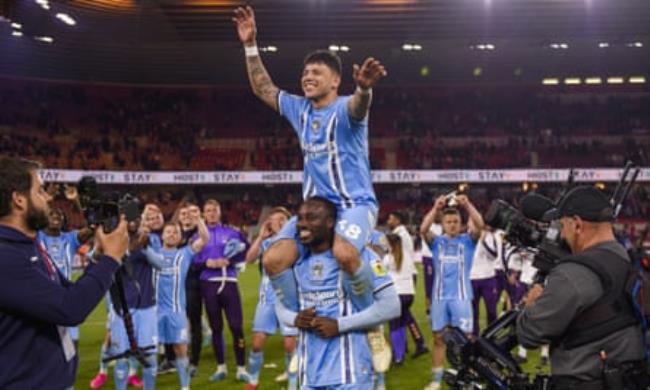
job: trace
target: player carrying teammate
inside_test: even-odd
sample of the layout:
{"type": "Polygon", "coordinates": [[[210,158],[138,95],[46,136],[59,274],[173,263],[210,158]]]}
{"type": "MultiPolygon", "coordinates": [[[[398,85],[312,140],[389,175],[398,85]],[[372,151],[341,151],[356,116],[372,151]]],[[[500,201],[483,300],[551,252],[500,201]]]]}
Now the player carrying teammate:
{"type": "MultiPolygon", "coordinates": [[[[344,288],[349,292],[355,305],[360,308],[369,306],[372,302],[372,272],[360,259],[360,252],[367,243],[376,222],[378,204],[372,187],[368,147],[368,116],[372,95],[372,87],[387,74],[382,64],[374,58],[368,58],[361,66],[353,65],[353,77],[358,89],[350,96],[338,96],[338,88],[341,82],[341,60],[336,54],[326,51],[318,51],[308,54],[304,62],[301,84],[304,96],[297,96],[281,90],[273,83],[260,58],[256,42],[256,24],[253,8],[236,8],[233,19],[236,24],[240,40],[244,45],[248,75],[254,95],[289,120],[300,141],[304,162],[303,198],[317,195],[327,199],[336,205],[338,217],[332,251],[339,266],[344,272],[344,288]]],[[[298,310],[298,295],[295,278],[290,267],[298,259],[300,251],[296,228],[296,221],[292,218],[278,235],[277,240],[265,253],[263,262],[278,296],[289,309],[298,310]]],[[[390,361],[390,353],[388,348],[380,348],[386,352],[382,360],[390,361]]],[[[383,347],[384,343],[371,343],[383,347]]],[[[372,333],[373,338],[381,336],[372,333]]]]}
{"type": "Polygon", "coordinates": [[[288,310],[280,301],[277,305],[278,315],[285,324],[298,326],[301,330],[297,347],[300,389],[341,389],[352,390],[373,389],[373,364],[369,345],[365,330],[397,317],[400,311],[399,299],[392,281],[382,266],[381,259],[371,249],[363,249],[360,255],[362,260],[372,270],[374,303],[364,310],[358,310],[352,302],[351,297],[342,287],[343,275],[332,251],[335,236],[336,206],[325,198],[311,197],[301,205],[298,215],[299,238],[307,250],[292,268],[298,279],[300,295],[300,312],[288,310]]]}

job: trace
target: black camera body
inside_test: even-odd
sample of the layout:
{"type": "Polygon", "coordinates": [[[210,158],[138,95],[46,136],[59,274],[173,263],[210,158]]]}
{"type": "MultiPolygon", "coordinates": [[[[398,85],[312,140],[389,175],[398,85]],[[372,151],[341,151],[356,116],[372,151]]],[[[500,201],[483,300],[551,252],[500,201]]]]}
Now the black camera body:
{"type": "Polygon", "coordinates": [[[503,200],[498,199],[493,201],[485,216],[486,223],[493,228],[502,230],[506,232],[505,240],[518,247],[524,248],[534,253],[533,265],[538,271],[536,278],[536,282],[542,282],[551,269],[557,265],[561,259],[571,254],[569,248],[561,238],[559,221],[553,221],[549,223],[529,219],[521,212],[503,200]]]}
{"type": "Polygon", "coordinates": [[[545,389],[544,385],[548,380],[548,376],[538,375],[531,381],[528,375],[512,357],[509,351],[518,344],[516,333],[516,320],[519,314],[518,310],[512,310],[505,313],[487,327],[481,336],[475,339],[468,338],[462,330],[456,327],[447,328],[442,335],[447,347],[447,358],[453,368],[446,370],[443,379],[453,389],[480,388],[497,389],[524,390],[545,389]]]}
{"type": "Polygon", "coordinates": [[[90,176],[83,176],[78,185],[79,200],[86,219],[88,226],[102,226],[106,233],[113,231],[119,223],[121,214],[125,214],[127,221],[135,221],[140,215],[138,198],[128,193],[122,194],[116,191],[108,192],[101,192],[94,177],[90,176]]]}

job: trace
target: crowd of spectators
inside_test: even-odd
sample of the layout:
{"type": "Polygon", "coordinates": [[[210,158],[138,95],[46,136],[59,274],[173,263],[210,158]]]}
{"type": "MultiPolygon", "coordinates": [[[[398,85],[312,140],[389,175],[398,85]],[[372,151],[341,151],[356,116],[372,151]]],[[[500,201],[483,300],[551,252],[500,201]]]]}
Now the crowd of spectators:
{"type": "MultiPolygon", "coordinates": [[[[4,80],[0,85],[0,127],[2,131],[0,153],[38,158],[51,167],[84,169],[179,170],[292,170],[301,168],[302,159],[296,138],[286,122],[254,98],[247,88],[157,88],[36,82],[32,81],[4,80]]],[[[643,165],[649,164],[646,154],[650,136],[650,97],[640,93],[590,95],[551,93],[535,87],[479,88],[384,87],[376,91],[370,120],[371,164],[375,169],[436,169],[593,166],[619,166],[627,159],[643,165]]]]}

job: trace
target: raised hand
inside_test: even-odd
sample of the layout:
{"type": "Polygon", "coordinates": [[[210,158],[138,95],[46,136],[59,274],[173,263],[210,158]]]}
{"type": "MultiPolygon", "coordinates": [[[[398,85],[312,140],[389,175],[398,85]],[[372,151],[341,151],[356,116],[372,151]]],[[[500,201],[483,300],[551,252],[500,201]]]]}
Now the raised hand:
{"type": "Polygon", "coordinates": [[[368,57],[360,67],[357,63],[353,65],[353,78],[356,84],[363,89],[371,88],[383,77],[387,76],[387,73],[383,65],[377,60],[372,57],[368,57]]]}
{"type": "Polygon", "coordinates": [[[269,237],[273,234],[273,232],[271,228],[271,222],[270,220],[266,220],[263,224],[260,231],[260,235],[265,239],[269,237]]]}
{"type": "Polygon", "coordinates": [[[248,6],[244,7],[239,7],[234,10],[234,16],[232,19],[236,25],[240,41],[246,46],[253,46],[256,42],[256,35],[257,33],[255,17],[252,7],[248,6]]]}
{"type": "Polygon", "coordinates": [[[447,204],[447,196],[445,195],[440,195],[436,200],[434,204],[434,208],[438,209],[436,210],[441,210],[445,208],[447,204]]]}
{"type": "Polygon", "coordinates": [[[77,188],[73,185],[65,185],[64,189],[64,193],[67,200],[74,201],[78,200],[78,193],[77,188]]]}

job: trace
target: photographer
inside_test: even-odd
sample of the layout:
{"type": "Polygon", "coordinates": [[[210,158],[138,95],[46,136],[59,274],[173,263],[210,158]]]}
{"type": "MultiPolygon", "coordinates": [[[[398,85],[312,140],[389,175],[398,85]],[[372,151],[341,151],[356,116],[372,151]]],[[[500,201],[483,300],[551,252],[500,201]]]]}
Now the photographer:
{"type": "Polygon", "coordinates": [[[561,238],[566,241],[572,253],[549,272],[544,288],[538,284],[533,286],[525,299],[525,307],[517,321],[517,333],[520,343],[528,349],[547,344],[551,344],[551,389],[640,389],[645,368],[641,330],[626,292],[626,285],[634,274],[626,251],[615,239],[612,226],[613,210],[606,196],[591,186],[580,186],[569,191],[549,218],[561,222],[561,238]]]}
{"type": "Polygon", "coordinates": [[[106,234],[99,228],[95,234],[95,246],[98,253],[103,253],[76,283],[69,282],[56,268],[44,249],[36,240],[37,230],[47,227],[50,197],[45,191],[37,171],[41,167],[38,163],[18,158],[2,158],[0,162],[0,256],[2,267],[0,278],[0,389],[62,389],[71,387],[74,383],[78,358],[67,327],[79,325],[92,311],[104,296],[127,248],[128,238],[124,218],[112,233],[106,234]]]}

